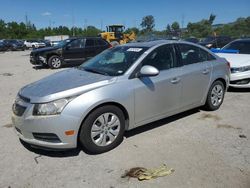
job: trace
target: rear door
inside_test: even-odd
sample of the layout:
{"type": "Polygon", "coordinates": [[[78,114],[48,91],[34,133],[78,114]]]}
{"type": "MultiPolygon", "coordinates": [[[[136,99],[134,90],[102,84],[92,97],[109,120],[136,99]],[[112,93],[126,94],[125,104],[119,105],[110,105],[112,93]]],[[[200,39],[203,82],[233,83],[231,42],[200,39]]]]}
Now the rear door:
{"type": "Polygon", "coordinates": [[[106,49],[109,48],[109,43],[107,42],[102,39],[96,39],[95,41],[96,51],[96,55],[100,53],[106,49]]]}
{"type": "Polygon", "coordinates": [[[156,67],[160,71],[159,75],[154,77],[150,77],[134,78],[133,82],[135,99],[135,122],[138,124],[149,120],[156,119],[178,109],[179,108],[181,92],[181,79],[180,81],[181,68],[177,64],[175,50],[172,45],[168,44],[168,45],[161,46],[152,51],[142,62],[142,66],[146,65],[150,65],[156,67]]]}
{"type": "Polygon", "coordinates": [[[95,39],[87,38],[85,44],[85,58],[87,59],[93,57],[97,54],[98,54],[98,50],[95,44],[95,39]]]}
{"type": "Polygon", "coordinates": [[[63,50],[62,55],[65,62],[73,62],[78,63],[84,61],[85,57],[84,46],[84,39],[82,38],[78,38],[80,39],[76,39],[66,45],[65,49],[64,47],[63,50]]]}
{"type": "Polygon", "coordinates": [[[182,68],[182,77],[181,75],[182,82],[182,86],[181,107],[186,107],[201,104],[202,101],[207,94],[210,82],[212,69],[212,65],[210,60],[213,58],[209,53],[202,49],[196,46],[187,44],[178,44],[179,51],[180,55],[180,59],[183,65],[182,68]]]}

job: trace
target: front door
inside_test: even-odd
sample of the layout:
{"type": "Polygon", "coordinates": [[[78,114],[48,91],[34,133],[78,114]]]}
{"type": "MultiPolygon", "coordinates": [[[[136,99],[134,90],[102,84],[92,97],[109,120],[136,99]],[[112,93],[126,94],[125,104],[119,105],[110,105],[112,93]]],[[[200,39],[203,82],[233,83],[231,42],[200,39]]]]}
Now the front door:
{"type": "Polygon", "coordinates": [[[63,51],[62,55],[65,62],[71,62],[76,63],[83,62],[85,58],[84,45],[84,39],[76,39],[71,42],[67,44],[67,45],[63,50],[63,51]]]}
{"type": "Polygon", "coordinates": [[[152,120],[158,118],[178,109],[180,101],[181,92],[181,88],[180,69],[177,65],[176,56],[174,48],[170,45],[164,45],[157,48],[150,53],[142,62],[142,66],[146,65],[150,65],[156,67],[160,72],[158,76],[152,77],[147,77],[135,78],[133,81],[135,101],[135,120],[136,124],[138,124],[152,120]]]}

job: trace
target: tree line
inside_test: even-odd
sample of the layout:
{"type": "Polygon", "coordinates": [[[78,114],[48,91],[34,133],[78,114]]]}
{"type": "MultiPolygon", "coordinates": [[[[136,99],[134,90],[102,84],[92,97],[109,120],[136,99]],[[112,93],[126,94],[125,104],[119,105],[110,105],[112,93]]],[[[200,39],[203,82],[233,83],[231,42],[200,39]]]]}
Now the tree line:
{"type": "MultiPolygon", "coordinates": [[[[129,28],[124,32],[129,33],[133,31],[138,35],[153,35],[165,37],[180,37],[184,38],[191,37],[203,38],[208,36],[217,35],[223,35],[230,36],[236,38],[247,36],[250,37],[250,16],[246,18],[239,18],[235,21],[227,24],[223,24],[213,25],[216,15],[211,14],[207,19],[202,19],[201,21],[192,23],[193,22],[188,23],[186,28],[181,28],[179,23],[176,20],[172,23],[167,25],[165,29],[161,31],[155,29],[155,19],[152,15],[148,15],[142,18],[141,25],[140,23],[141,28],[129,28]]],[[[6,22],[0,18],[0,39],[29,39],[38,38],[42,39],[45,36],[58,35],[81,36],[96,36],[103,31],[93,26],[89,26],[85,28],[77,27],[71,27],[71,28],[64,26],[53,27],[49,27],[37,29],[35,25],[29,22],[25,24],[24,22],[18,23],[14,21],[10,22],[6,22]]]]}

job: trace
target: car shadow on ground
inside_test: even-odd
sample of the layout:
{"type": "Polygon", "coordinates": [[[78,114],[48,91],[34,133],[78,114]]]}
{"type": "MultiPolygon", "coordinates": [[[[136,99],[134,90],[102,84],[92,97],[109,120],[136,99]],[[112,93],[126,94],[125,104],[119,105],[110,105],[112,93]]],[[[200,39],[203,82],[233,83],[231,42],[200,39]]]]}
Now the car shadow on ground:
{"type": "Polygon", "coordinates": [[[156,128],[163,126],[167,124],[183,118],[190,115],[200,112],[200,108],[194,108],[196,109],[189,110],[166,118],[153,122],[139,127],[126,132],[124,136],[127,138],[131,137],[144,132],[149,131],[156,128]]]}
{"type": "Polygon", "coordinates": [[[235,88],[229,87],[227,91],[229,92],[236,93],[249,93],[250,92],[250,88],[235,88]]]}

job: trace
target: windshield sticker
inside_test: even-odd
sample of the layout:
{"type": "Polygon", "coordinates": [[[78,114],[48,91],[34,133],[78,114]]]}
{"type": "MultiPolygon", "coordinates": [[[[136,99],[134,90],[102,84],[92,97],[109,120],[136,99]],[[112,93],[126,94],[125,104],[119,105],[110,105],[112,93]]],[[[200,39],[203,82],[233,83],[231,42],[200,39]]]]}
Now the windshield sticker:
{"type": "Polygon", "coordinates": [[[143,49],[141,48],[130,48],[126,51],[137,52],[139,52],[143,49]]]}

